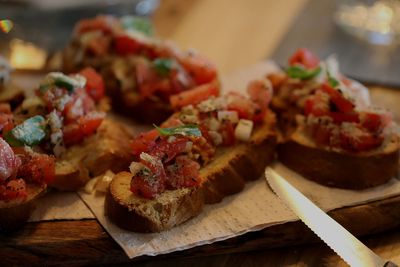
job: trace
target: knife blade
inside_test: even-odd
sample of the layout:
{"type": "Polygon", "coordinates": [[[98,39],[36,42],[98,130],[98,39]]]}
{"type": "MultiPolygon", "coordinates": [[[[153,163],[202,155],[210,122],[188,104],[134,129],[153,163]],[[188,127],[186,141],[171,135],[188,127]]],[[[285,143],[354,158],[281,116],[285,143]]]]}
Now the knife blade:
{"type": "Polygon", "coordinates": [[[265,172],[265,176],[269,185],[272,189],[284,202],[308,227],[346,262],[351,266],[358,267],[396,267],[397,265],[392,262],[384,260],[367,247],[343,227],[329,216],[306,197],[276,172],[272,168],[268,167],[265,172]]]}

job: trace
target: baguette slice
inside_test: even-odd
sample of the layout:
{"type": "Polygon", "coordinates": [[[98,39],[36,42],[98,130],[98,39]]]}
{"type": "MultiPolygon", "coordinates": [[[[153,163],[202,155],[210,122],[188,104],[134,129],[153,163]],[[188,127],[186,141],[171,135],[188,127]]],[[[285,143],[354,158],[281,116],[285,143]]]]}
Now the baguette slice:
{"type": "Polygon", "coordinates": [[[264,123],[256,129],[248,143],[241,143],[235,146],[227,148],[218,148],[215,158],[208,164],[200,170],[200,176],[205,180],[199,188],[185,188],[167,191],[159,195],[156,199],[150,200],[134,195],[130,190],[131,173],[123,172],[116,175],[111,183],[105,199],[105,209],[107,217],[118,226],[125,229],[137,232],[158,232],[169,229],[184,222],[200,213],[204,204],[209,203],[215,203],[221,201],[225,196],[236,193],[242,190],[246,181],[254,180],[260,177],[266,165],[273,161],[276,142],[276,135],[273,130],[275,126],[275,115],[270,112],[266,117],[264,123]]]}
{"type": "Polygon", "coordinates": [[[4,233],[8,233],[17,230],[23,226],[27,222],[35,208],[35,202],[41,195],[45,193],[46,189],[46,185],[40,185],[29,183],[26,185],[27,191],[27,198],[23,200],[17,199],[19,200],[5,201],[0,201],[0,232],[4,233]]]}
{"type": "Polygon", "coordinates": [[[81,144],[70,147],[56,162],[56,175],[54,181],[49,185],[59,190],[66,191],[74,191],[86,184],[90,177],[95,177],[109,170],[117,172],[127,169],[132,159],[129,143],[130,136],[127,130],[120,124],[110,119],[105,119],[96,134],[88,138],[81,144]]]}
{"type": "Polygon", "coordinates": [[[300,130],[296,130],[285,143],[279,145],[277,150],[279,160],[288,167],[304,176],[304,177],[324,185],[334,187],[359,190],[380,185],[385,183],[393,177],[398,176],[399,149],[400,145],[398,139],[394,139],[386,144],[381,148],[371,151],[360,153],[354,153],[318,147],[310,140],[302,134],[300,130]]]}

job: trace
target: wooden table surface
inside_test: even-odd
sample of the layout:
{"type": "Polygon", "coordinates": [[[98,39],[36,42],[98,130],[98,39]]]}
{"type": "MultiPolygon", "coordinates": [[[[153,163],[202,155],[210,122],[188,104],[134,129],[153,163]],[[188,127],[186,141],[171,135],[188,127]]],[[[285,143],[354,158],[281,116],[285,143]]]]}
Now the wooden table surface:
{"type": "MultiPolygon", "coordinates": [[[[177,0],[162,0],[153,18],[157,32],[161,37],[173,40],[181,47],[197,49],[214,61],[222,74],[242,68],[262,60],[271,54],[297,14],[304,5],[305,0],[292,1],[288,0],[177,0]]],[[[90,262],[97,264],[109,262],[128,262],[126,257],[95,220],[87,220],[79,222],[67,221],[31,224],[16,236],[5,237],[0,240],[0,266],[22,264],[27,265],[49,259],[45,265],[61,265],[64,260],[71,261],[71,257],[77,257],[75,264],[80,265],[90,262]],[[40,236],[47,236],[48,240],[44,243],[40,236]],[[96,239],[96,247],[92,246],[91,239],[96,239]],[[79,251],[87,254],[79,256],[79,251]],[[50,253],[45,247],[51,247],[50,253]]],[[[215,255],[206,255],[216,253],[201,249],[191,254],[179,253],[169,257],[146,258],[145,261],[135,262],[135,266],[149,267],[164,266],[190,266],[194,267],[233,266],[348,266],[325,245],[320,242],[309,245],[293,246],[274,249],[261,249],[256,242],[245,245],[253,251],[240,252],[240,245],[246,239],[238,239],[233,243],[224,244],[234,253],[215,255]]],[[[400,228],[398,227],[386,232],[363,237],[362,241],[382,257],[400,263],[400,228]]],[[[400,115],[400,91],[389,90],[385,88],[374,88],[372,92],[373,98],[379,103],[394,109],[396,115],[400,115]]],[[[394,207],[400,211],[400,197],[382,204],[381,211],[388,211],[388,207],[394,207]]],[[[292,223],[292,233],[297,231],[306,232],[306,236],[314,236],[301,222],[292,223]]],[[[374,221],[365,221],[366,229],[373,229],[374,221]]],[[[395,211],[391,217],[400,220],[400,213],[395,211]]],[[[284,238],[276,235],[275,239],[284,238]]],[[[382,217],[386,214],[375,214],[382,217]]]]}

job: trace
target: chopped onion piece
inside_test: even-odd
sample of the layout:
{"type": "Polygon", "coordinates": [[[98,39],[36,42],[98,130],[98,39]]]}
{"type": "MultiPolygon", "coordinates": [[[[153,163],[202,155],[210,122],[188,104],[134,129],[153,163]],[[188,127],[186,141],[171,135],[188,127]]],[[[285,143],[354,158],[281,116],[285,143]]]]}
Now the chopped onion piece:
{"type": "Polygon", "coordinates": [[[243,141],[249,141],[252,132],[253,126],[253,121],[242,119],[240,119],[235,129],[235,135],[236,139],[243,141]]]}
{"type": "Polygon", "coordinates": [[[218,111],[217,116],[219,121],[229,121],[233,123],[237,123],[239,120],[238,113],[235,111],[227,111],[223,110],[225,111],[218,111]]]}
{"type": "Polygon", "coordinates": [[[85,185],[83,189],[84,192],[88,194],[90,194],[94,191],[97,181],[97,176],[96,178],[90,179],[85,185]]]}

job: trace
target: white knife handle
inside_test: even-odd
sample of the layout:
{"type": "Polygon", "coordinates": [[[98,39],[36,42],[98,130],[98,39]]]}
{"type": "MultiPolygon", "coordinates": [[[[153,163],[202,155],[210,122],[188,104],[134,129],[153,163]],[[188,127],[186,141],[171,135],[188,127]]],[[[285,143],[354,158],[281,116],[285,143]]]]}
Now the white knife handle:
{"type": "Polygon", "coordinates": [[[397,267],[399,266],[394,263],[390,261],[388,261],[388,263],[387,261],[383,267],[397,267]]]}

